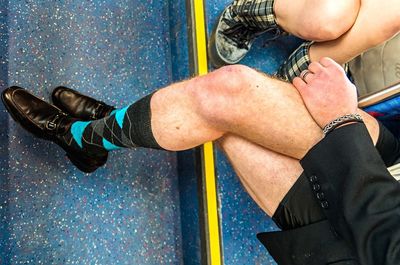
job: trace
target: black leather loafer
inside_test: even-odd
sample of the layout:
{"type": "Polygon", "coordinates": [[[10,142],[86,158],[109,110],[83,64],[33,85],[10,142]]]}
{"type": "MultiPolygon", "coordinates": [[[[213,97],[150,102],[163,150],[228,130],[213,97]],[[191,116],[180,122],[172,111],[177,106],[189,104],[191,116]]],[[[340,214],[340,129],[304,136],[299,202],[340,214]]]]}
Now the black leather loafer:
{"type": "Polygon", "coordinates": [[[39,138],[51,141],[55,143],[65,150],[67,156],[75,166],[83,172],[90,173],[94,171],[105,164],[108,156],[108,152],[101,149],[97,150],[93,154],[82,151],[76,143],[70,142],[74,140],[65,136],[75,119],[69,116],[56,107],[34,96],[24,89],[19,87],[14,86],[4,90],[2,94],[2,100],[6,108],[14,120],[22,126],[23,128],[39,138]]]}
{"type": "Polygon", "coordinates": [[[104,118],[104,117],[109,115],[115,108],[110,106],[105,103],[94,99],[69,88],[63,87],[61,86],[54,89],[52,93],[52,100],[53,104],[65,112],[76,118],[87,121],[92,120],[104,118]]]}

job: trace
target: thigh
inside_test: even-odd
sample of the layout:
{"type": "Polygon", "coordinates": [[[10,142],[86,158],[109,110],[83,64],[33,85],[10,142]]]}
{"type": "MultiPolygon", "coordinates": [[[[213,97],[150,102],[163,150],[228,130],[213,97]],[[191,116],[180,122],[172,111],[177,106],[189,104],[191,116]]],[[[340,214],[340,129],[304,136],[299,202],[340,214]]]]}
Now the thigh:
{"type": "Polygon", "coordinates": [[[384,40],[388,39],[400,30],[400,22],[399,18],[400,10],[400,4],[398,0],[387,0],[383,1],[379,0],[361,0],[361,6],[359,14],[358,19],[361,19],[365,26],[366,30],[370,30],[371,38],[375,34],[384,40]]]}
{"type": "Polygon", "coordinates": [[[302,170],[298,160],[273,152],[236,135],[228,134],[218,141],[219,145],[223,150],[227,156],[245,189],[251,197],[259,206],[265,212],[270,216],[272,216],[280,203],[295,182],[302,170]]]}
{"type": "Polygon", "coordinates": [[[218,142],[227,156],[245,189],[262,210],[272,217],[278,226],[283,230],[291,229],[313,223],[323,219],[323,214],[319,204],[314,197],[313,193],[300,165],[298,160],[276,153],[246,140],[238,136],[229,134],[225,136],[218,142]]]}
{"type": "Polygon", "coordinates": [[[284,0],[275,0],[275,5],[274,7],[277,23],[287,31],[303,39],[318,41],[325,41],[335,39],[339,37],[349,30],[356,20],[360,5],[360,0],[304,0],[300,1],[284,0]]]}
{"type": "Polygon", "coordinates": [[[362,0],[360,9],[356,21],[349,31],[348,31],[339,38],[331,41],[317,43],[311,46],[310,53],[311,61],[317,61],[323,57],[330,57],[340,64],[343,64],[367,50],[389,39],[397,33],[400,29],[400,21],[398,17],[400,13],[400,5],[398,0],[387,0],[383,1],[377,0],[362,0]]]}

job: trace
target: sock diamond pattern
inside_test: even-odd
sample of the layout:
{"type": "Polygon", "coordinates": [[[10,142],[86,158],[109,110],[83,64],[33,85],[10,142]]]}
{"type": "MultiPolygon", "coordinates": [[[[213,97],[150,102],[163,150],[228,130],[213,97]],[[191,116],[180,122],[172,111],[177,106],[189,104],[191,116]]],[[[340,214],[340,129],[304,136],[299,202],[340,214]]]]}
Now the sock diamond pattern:
{"type": "Polygon", "coordinates": [[[73,123],[70,130],[72,137],[78,146],[83,149],[89,151],[94,151],[100,148],[109,151],[118,149],[123,147],[127,148],[138,147],[145,147],[158,149],[162,149],[155,140],[151,130],[151,124],[150,103],[152,94],[145,97],[131,105],[121,109],[113,111],[110,116],[97,120],[87,122],[77,121],[73,123]]]}

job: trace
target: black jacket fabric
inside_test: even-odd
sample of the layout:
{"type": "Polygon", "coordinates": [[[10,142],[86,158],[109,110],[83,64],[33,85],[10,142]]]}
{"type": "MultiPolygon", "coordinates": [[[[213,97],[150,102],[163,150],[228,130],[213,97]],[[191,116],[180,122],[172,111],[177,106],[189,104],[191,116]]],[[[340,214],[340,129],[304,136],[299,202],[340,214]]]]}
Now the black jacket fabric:
{"type": "Polygon", "coordinates": [[[354,264],[369,265],[400,265],[400,185],[389,173],[375,148],[364,124],[352,124],[335,130],[310,150],[300,162],[308,179],[312,191],[319,202],[327,218],[323,221],[293,230],[259,234],[258,237],[279,264],[288,265],[354,264]]]}

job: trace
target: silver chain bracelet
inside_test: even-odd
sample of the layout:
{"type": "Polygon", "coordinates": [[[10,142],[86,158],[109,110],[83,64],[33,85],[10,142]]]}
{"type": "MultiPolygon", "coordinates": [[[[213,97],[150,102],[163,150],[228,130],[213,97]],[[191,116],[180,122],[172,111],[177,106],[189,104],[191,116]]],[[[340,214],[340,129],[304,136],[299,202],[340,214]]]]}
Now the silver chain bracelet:
{"type": "Polygon", "coordinates": [[[363,123],[363,119],[362,119],[361,115],[357,114],[347,114],[338,118],[337,118],[329,123],[323,128],[323,132],[325,136],[331,132],[339,126],[340,126],[347,123],[354,122],[358,122],[363,123]]]}

